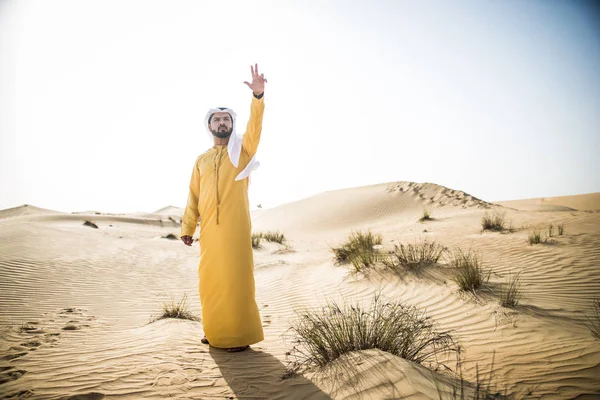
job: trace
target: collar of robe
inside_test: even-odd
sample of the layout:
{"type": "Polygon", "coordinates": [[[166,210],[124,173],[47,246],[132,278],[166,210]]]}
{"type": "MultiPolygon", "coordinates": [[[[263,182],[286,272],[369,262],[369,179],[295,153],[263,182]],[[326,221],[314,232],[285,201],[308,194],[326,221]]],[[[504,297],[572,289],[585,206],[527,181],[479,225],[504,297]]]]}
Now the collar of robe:
{"type": "MultiPolygon", "coordinates": [[[[227,146],[229,158],[231,162],[236,169],[238,168],[240,155],[242,147],[242,137],[237,135],[236,128],[236,124],[237,114],[232,109],[224,107],[219,107],[215,108],[211,108],[207,113],[204,121],[204,125],[206,128],[211,142],[214,142],[213,135],[209,128],[209,119],[214,113],[225,112],[230,114],[232,118],[232,131],[227,146]]],[[[255,154],[242,172],[239,173],[235,179],[236,181],[244,179],[247,177],[249,178],[252,171],[258,168],[260,165],[255,154]]]]}

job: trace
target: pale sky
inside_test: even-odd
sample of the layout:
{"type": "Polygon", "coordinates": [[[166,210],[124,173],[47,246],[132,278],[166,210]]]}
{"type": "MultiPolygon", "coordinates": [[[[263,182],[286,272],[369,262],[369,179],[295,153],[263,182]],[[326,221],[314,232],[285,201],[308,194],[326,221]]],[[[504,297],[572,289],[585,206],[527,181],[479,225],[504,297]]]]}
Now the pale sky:
{"type": "Polygon", "coordinates": [[[151,212],[168,205],[185,206],[192,167],[197,156],[211,146],[202,122],[207,110],[218,105],[233,108],[238,113],[238,132],[243,133],[248,118],[252,91],[242,82],[250,79],[250,65],[256,63],[267,78],[263,132],[258,154],[262,166],[253,173],[249,196],[253,209],[259,203],[268,208],[330,190],[396,181],[433,182],[491,201],[600,192],[600,8],[595,1],[558,0],[396,1],[90,1],[0,1],[0,209],[28,204],[60,211],[151,212]]]}

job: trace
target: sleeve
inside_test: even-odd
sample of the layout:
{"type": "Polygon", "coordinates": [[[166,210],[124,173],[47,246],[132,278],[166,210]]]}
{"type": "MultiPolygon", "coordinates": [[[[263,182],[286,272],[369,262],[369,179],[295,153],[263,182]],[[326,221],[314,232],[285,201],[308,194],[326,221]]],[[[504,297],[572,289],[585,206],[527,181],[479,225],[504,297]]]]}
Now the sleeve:
{"type": "Polygon", "coordinates": [[[242,148],[249,156],[251,158],[256,154],[260,140],[261,134],[264,109],[264,95],[259,99],[253,96],[252,99],[250,116],[245,133],[243,137],[242,148]]]}
{"type": "Polygon", "coordinates": [[[189,188],[189,193],[187,203],[182,220],[181,236],[191,236],[195,233],[199,217],[198,203],[200,187],[200,174],[198,168],[198,159],[197,159],[192,172],[189,188]]]}

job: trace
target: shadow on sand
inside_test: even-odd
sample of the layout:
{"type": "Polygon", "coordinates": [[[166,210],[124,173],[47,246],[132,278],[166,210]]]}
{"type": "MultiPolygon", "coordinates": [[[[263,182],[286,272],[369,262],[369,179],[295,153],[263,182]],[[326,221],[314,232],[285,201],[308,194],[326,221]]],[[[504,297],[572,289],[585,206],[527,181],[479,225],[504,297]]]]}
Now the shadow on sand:
{"type": "Polygon", "coordinates": [[[286,371],[285,365],[278,359],[267,353],[250,349],[237,353],[229,353],[223,350],[210,347],[209,353],[219,368],[223,377],[237,398],[244,399],[332,399],[312,382],[300,375],[285,379],[281,379],[286,371]]]}

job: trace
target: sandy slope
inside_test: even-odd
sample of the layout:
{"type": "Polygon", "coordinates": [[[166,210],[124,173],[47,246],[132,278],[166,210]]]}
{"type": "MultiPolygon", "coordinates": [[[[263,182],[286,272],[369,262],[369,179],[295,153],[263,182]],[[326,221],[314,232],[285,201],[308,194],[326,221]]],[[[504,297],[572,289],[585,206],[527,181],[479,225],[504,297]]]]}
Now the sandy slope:
{"type": "Polygon", "coordinates": [[[582,211],[600,211],[600,193],[590,193],[581,195],[540,198],[495,202],[497,204],[521,210],[540,211],[571,211],[575,210],[582,211]]]}
{"type": "MultiPolygon", "coordinates": [[[[592,299],[600,297],[600,212],[524,210],[487,203],[466,193],[427,183],[398,182],[330,192],[268,210],[253,212],[254,232],[278,228],[288,237],[292,252],[274,243],[255,251],[257,298],[267,338],[245,353],[232,355],[200,345],[201,322],[165,320],[147,324],[163,300],[188,294],[190,308],[199,313],[196,276],[198,243],[189,248],[180,242],[161,238],[169,233],[178,234],[180,209],[168,207],[149,214],[126,215],[66,214],[18,209],[0,211],[0,353],[0,395],[46,399],[77,397],[91,399],[113,396],[120,398],[293,398],[437,398],[450,390],[453,379],[373,349],[340,359],[332,370],[281,380],[291,345],[288,328],[298,306],[318,306],[331,299],[368,303],[376,290],[426,311],[444,329],[450,329],[464,348],[463,376],[474,382],[477,368],[488,372],[494,359],[494,382],[510,393],[539,398],[600,397],[600,341],[593,338],[584,322],[592,314],[592,299]],[[334,266],[329,246],[338,244],[354,229],[370,229],[383,235],[385,247],[427,238],[450,247],[472,247],[482,254],[485,269],[493,270],[488,288],[476,296],[458,294],[446,265],[426,268],[421,275],[394,276],[379,272],[366,276],[349,274],[349,267],[334,266]],[[524,298],[516,311],[498,306],[498,288],[510,272],[522,271],[524,298]],[[495,210],[503,212],[517,230],[513,233],[481,232],[480,217],[495,210]],[[532,228],[546,229],[549,224],[565,224],[565,235],[552,237],[549,243],[529,247],[526,237],[532,228]],[[433,221],[417,222],[425,206],[432,211],[433,221]],[[81,224],[87,219],[96,222],[98,230],[81,224]]],[[[552,205],[567,207],[585,203],[587,209],[599,209],[593,194],[590,199],[564,199],[552,205]]]]}

